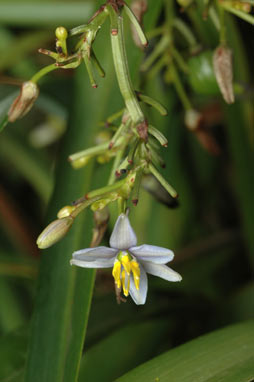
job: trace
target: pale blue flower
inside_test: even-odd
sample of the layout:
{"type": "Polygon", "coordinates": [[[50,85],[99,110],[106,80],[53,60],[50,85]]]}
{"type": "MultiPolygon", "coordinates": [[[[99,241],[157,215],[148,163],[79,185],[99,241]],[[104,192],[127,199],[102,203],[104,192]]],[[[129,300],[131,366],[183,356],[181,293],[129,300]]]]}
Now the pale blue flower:
{"type": "Polygon", "coordinates": [[[162,247],[147,245],[136,246],[137,240],[135,233],[131,226],[127,215],[121,213],[116,222],[110,240],[110,247],[106,247],[102,246],[98,247],[79,250],[73,253],[73,257],[70,264],[86,268],[109,268],[113,267],[112,273],[115,280],[116,287],[119,292],[122,289],[125,296],[130,294],[135,303],[139,305],[145,303],[148,289],[147,273],[151,274],[166,280],[174,282],[181,281],[182,277],[176,272],[170,268],[165,264],[173,260],[174,254],[171,250],[162,247]]]}

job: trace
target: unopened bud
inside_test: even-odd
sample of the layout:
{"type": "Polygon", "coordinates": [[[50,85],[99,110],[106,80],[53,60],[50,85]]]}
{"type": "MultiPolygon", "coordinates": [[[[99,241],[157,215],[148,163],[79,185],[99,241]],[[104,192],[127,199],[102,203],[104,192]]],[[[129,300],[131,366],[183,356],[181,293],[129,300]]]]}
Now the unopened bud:
{"type": "Polygon", "coordinates": [[[101,131],[96,135],[95,140],[95,144],[97,145],[102,144],[109,141],[111,139],[112,135],[109,130],[104,130],[102,131],[101,131]]]}
{"type": "Polygon", "coordinates": [[[62,27],[58,27],[55,32],[56,38],[57,36],[56,47],[56,51],[60,54],[68,55],[67,54],[67,49],[66,40],[68,36],[68,32],[67,32],[66,28],[62,27]]]}
{"type": "Polygon", "coordinates": [[[232,1],[230,4],[232,7],[238,10],[248,13],[251,11],[251,4],[247,3],[249,2],[237,1],[232,1]]]}
{"type": "Polygon", "coordinates": [[[178,4],[182,7],[184,8],[190,6],[193,1],[194,0],[177,0],[178,4]]]}
{"type": "Polygon", "coordinates": [[[79,158],[71,161],[71,164],[74,169],[78,169],[83,167],[84,166],[89,162],[92,157],[93,156],[85,156],[80,158],[79,158]]]}
{"type": "Polygon", "coordinates": [[[94,202],[91,206],[91,210],[95,212],[95,211],[99,211],[104,209],[107,205],[108,204],[112,201],[111,200],[110,198],[105,198],[94,202]]]}
{"type": "Polygon", "coordinates": [[[73,211],[74,209],[75,211],[75,207],[74,206],[70,206],[69,205],[65,206],[59,210],[57,215],[58,219],[60,219],[70,216],[70,215],[73,211]]]}
{"type": "Polygon", "coordinates": [[[103,198],[96,201],[91,205],[91,210],[95,212],[95,211],[99,211],[103,209],[111,202],[115,201],[119,196],[120,195],[116,192],[112,192],[105,198],[103,198]]]}
{"type": "Polygon", "coordinates": [[[22,84],[21,90],[19,95],[13,102],[9,110],[8,114],[8,118],[9,122],[13,122],[21,118],[27,114],[29,112],[33,105],[39,94],[39,90],[37,85],[33,82],[31,81],[27,81],[22,84]]]}
{"type": "Polygon", "coordinates": [[[66,218],[58,219],[50,223],[42,232],[39,236],[37,240],[37,246],[41,249],[45,249],[51,246],[57,242],[65,236],[73,223],[74,219],[71,217],[64,217],[66,218]]]}
{"type": "Polygon", "coordinates": [[[112,154],[110,153],[106,153],[103,155],[99,155],[97,158],[97,162],[101,164],[103,164],[107,163],[111,160],[112,154]]]}
{"type": "Polygon", "coordinates": [[[61,27],[57,27],[55,33],[57,39],[62,40],[66,40],[68,36],[68,32],[65,27],[59,26],[61,27]]]}
{"type": "Polygon", "coordinates": [[[229,104],[234,102],[233,79],[232,55],[232,50],[227,47],[221,44],[215,51],[213,55],[213,66],[216,79],[221,92],[225,101],[229,104]]]}
{"type": "Polygon", "coordinates": [[[191,109],[186,111],[185,116],[185,124],[187,128],[193,132],[196,136],[199,142],[203,148],[213,155],[219,155],[220,153],[220,148],[212,134],[209,131],[205,126],[204,123],[204,116],[200,113],[193,109],[191,109]]]}
{"type": "Polygon", "coordinates": [[[202,120],[202,114],[197,111],[193,109],[188,109],[185,113],[184,121],[186,126],[189,130],[193,131],[199,128],[202,120]]]}
{"type": "Polygon", "coordinates": [[[104,224],[108,222],[109,218],[109,211],[107,206],[106,208],[94,212],[94,220],[97,227],[104,224]]]}

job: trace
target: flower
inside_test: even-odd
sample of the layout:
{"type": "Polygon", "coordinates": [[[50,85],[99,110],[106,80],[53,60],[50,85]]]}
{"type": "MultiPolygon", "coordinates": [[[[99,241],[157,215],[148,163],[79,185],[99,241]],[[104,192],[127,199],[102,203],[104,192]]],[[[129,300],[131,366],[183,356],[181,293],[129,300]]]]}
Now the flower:
{"type": "Polygon", "coordinates": [[[113,268],[112,274],[115,280],[116,287],[116,291],[120,293],[122,289],[126,297],[130,294],[132,298],[137,305],[141,305],[145,303],[148,289],[147,273],[154,275],[166,280],[175,282],[181,281],[182,277],[166,265],[164,265],[173,259],[174,254],[171,250],[157,246],[147,245],[136,246],[138,240],[126,214],[121,214],[116,221],[110,240],[110,248],[102,246],[80,250],[73,253],[73,257],[70,264],[86,268],[113,268]]]}

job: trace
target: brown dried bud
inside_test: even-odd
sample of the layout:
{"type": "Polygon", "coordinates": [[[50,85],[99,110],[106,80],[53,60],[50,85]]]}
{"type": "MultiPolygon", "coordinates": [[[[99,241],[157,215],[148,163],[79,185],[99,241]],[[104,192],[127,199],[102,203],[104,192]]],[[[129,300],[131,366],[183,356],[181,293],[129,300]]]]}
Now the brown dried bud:
{"type": "Polygon", "coordinates": [[[142,122],[136,126],[137,131],[139,136],[143,141],[147,142],[148,138],[148,125],[147,121],[144,121],[142,122]]]}
{"type": "Polygon", "coordinates": [[[59,219],[58,219],[50,223],[42,232],[39,236],[37,240],[37,246],[41,249],[45,249],[51,246],[57,242],[65,236],[69,230],[74,221],[74,220],[71,216],[59,219]]]}
{"type": "Polygon", "coordinates": [[[213,66],[216,79],[221,92],[225,101],[229,104],[234,102],[233,79],[232,53],[231,49],[230,49],[224,45],[220,45],[215,51],[213,57],[213,66]]]}
{"type": "Polygon", "coordinates": [[[213,136],[208,130],[205,125],[204,115],[197,111],[193,109],[191,109],[186,111],[185,116],[185,124],[187,128],[193,132],[196,136],[196,137],[203,148],[211,154],[214,155],[219,155],[221,150],[218,144],[213,136]]]}
{"type": "Polygon", "coordinates": [[[39,90],[37,85],[33,82],[31,81],[27,81],[22,84],[21,90],[19,95],[13,102],[9,110],[8,114],[8,118],[9,122],[13,122],[21,118],[29,112],[33,105],[39,94],[39,90]]]}

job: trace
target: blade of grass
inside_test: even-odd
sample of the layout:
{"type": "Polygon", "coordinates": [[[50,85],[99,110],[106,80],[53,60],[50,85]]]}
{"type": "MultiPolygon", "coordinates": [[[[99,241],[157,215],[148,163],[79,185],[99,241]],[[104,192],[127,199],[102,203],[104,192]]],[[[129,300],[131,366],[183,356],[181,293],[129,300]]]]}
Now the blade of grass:
{"type": "Polygon", "coordinates": [[[254,322],[250,321],[227,327],[198,338],[161,355],[131,371],[118,379],[118,382],[146,381],[173,382],[197,382],[214,381],[218,382],[233,381],[250,381],[253,377],[254,337],[254,322]]]}
{"type": "Polygon", "coordinates": [[[43,2],[34,4],[30,2],[11,3],[13,2],[0,3],[0,23],[3,25],[9,25],[17,27],[25,26],[26,27],[44,27],[60,25],[71,26],[74,24],[81,24],[90,17],[94,9],[95,5],[93,1],[87,1],[82,3],[78,2],[67,3],[63,2],[55,3],[57,2],[43,2]]]}
{"type": "Polygon", "coordinates": [[[154,354],[160,345],[170,325],[168,319],[153,319],[155,320],[143,321],[139,323],[123,325],[112,333],[104,338],[86,351],[82,359],[79,377],[79,382],[90,381],[96,381],[111,382],[117,377],[123,374],[134,367],[148,359],[154,354]],[[94,366],[97,362],[101,367],[95,370],[94,366]],[[113,368],[111,362],[112,358],[116,361],[113,368]],[[130,351],[131,348],[136,351],[130,351]],[[121,347],[121,352],[118,351],[121,347]]]}
{"type": "Polygon", "coordinates": [[[49,172],[49,167],[45,157],[39,154],[37,151],[27,144],[26,140],[12,132],[9,128],[2,133],[0,141],[0,158],[6,161],[22,175],[34,188],[38,193],[44,202],[46,202],[50,196],[53,184],[51,176],[49,172]]]}

